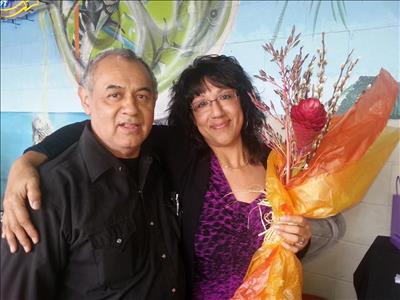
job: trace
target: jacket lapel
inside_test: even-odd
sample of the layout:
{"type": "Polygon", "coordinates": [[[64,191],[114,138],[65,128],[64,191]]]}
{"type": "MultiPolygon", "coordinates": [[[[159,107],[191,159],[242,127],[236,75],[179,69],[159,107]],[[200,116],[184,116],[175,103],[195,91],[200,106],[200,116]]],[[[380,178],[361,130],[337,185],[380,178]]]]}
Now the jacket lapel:
{"type": "Polygon", "coordinates": [[[193,281],[194,255],[194,238],[197,230],[204,199],[208,184],[210,172],[209,163],[210,165],[210,154],[208,153],[200,157],[198,156],[193,157],[195,163],[189,164],[192,170],[188,170],[190,175],[185,171],[186,179],[191,178],[190,184],[185,184],[185,189],[183,192],[182,205],[183,203],[182,224],[183,240],[185,251],[185,263],[187,267],[187,281],[190,286],[193,281]]]}

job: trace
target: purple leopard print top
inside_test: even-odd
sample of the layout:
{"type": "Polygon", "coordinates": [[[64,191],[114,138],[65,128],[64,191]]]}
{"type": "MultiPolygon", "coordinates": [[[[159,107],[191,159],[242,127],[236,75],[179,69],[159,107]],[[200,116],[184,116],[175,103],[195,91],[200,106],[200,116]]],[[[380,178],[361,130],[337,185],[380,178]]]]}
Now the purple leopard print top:
{"type": "Polygon", "coordinates": [[[241,284],[253,254],[262,244],[263,237],[257,235],[264,231],[260,216],[260,208],[264,214],[270,211],[268,207],[256,205],[265,196],[261,193],[252,203],[237,202],[226,179],[215,155],[211,156],[211,172],[208,187],[200,217],[198,230],[195,236],[194,248],[195,256],[195,271],[193,299],[210,300],[221,300],[231,298],[236,290],[241,284]]]}

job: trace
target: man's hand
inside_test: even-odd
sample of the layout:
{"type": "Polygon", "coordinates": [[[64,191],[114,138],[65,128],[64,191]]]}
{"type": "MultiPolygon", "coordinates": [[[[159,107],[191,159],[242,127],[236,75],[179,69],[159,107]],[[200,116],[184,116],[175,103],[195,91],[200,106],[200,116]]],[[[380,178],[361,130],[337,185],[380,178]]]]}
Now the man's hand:
{"type": "Polygon", "coordinates": [[[20,243],[26,252],[30,252],[32,245],[31,241],[36,244],[39,240],[39,234],[31,222],[29,214],[26,205],[26,200],[28,200],[30,205],[33,209],[40,209],[40,199],[39,176],[36,167],[43,163],[47,158],[45,155],[34,152],[28,152],[13,163],[9,173],[5,194],[3,203],[4,211],[2,222],[2,238],[6,238],[11,250],[13,254],[17,249],[17,241],[20,243]]]}
{"type": "Polygon", "coordinates": [[[273,225],[274,228],[283,239],[281,245],[285,248],[295,253],[301,251],[308,243],[312,235],[310,223],[302,216],[284,216],[280,218],[278,222],[273,225]]]}

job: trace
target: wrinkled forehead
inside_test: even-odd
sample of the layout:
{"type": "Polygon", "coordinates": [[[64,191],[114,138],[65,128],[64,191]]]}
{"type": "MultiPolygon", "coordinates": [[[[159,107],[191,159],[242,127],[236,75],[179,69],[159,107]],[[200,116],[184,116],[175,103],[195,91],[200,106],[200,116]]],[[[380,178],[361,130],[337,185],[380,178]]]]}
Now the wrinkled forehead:
{"type": "Polygon", "coordinates": [[[150,80],[150,76],[144,66],[138,61],[132,61],[120,56],[114,55],[116,56],[109,56],[98,62],[93,71],[94,75],[99,77],[103,75],[107,75],[108,72],[134,73],[143,77],[148,77],[150,80]]]}
{"type": "Polygon", "coordinates": [[[106,58],[99,62],[96,68],[93,73],[93,85],[96,86],[96,83],[100,83],[102,85],[106,82],[117,82],[134,83],[134,85],[148,86],[149,88],[153,89],[153,83],[151,77],[149,73],[140,61],[131,61],[119,56],[111,56],[106,58]]]}

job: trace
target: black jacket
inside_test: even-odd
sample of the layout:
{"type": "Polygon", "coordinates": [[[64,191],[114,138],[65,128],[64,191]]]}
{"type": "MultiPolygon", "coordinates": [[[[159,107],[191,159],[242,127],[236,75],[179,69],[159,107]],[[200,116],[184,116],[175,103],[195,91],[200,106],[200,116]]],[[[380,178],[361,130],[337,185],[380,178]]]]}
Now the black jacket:
{"type": "Polygon", "coordinates": [[[13,255],[7,251],[5,241],[2,242],[1,271],[1,299],[184,299],[183,267],[179,247],[180,232],[177,221],[175,201],[158,160],[157,156],[145,150],[141,151],[140,158],[132,160],[121,160],[116,158],[97,141],[87,126],[80,140],[56,158],[43,165],[40,170],[43,206],[39,211],[31,211],[31,218],[42,234],[41,241],[28,255],[20,249],[18,253],[13,255]]]}

